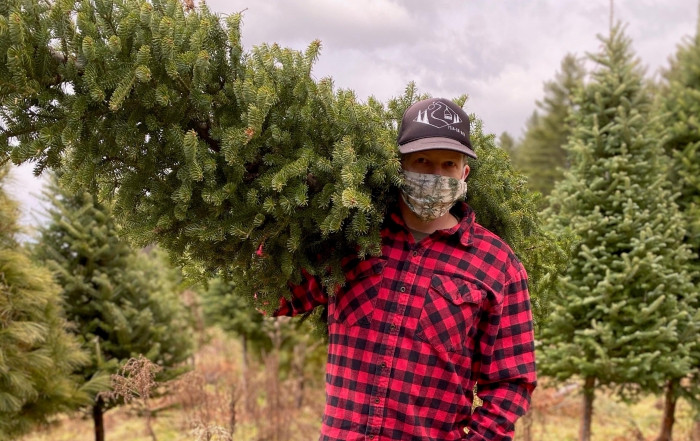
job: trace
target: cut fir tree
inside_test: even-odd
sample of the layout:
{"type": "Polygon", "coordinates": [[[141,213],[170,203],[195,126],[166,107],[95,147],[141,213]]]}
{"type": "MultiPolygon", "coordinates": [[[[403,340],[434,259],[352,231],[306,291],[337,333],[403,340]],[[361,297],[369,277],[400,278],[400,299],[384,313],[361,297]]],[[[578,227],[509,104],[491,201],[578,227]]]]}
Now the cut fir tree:
{"type": "MultiPolygon", "coordinates": [[[[353,252],[363,256],[380,253],[379,231],[387,207],[401,184],[399,155],[395,144],[397,124],[406,108],[420,98],[410,84],[403,96],[384,104],[372,98],[360,103],[351,91],[334,89],[331,79],[316,80],[310,75],[321,46],[316,40],[304,53],[266,44],[242,51],[239,13],[222,19],[203,6],[185,9],[179,1],[113,0],[39,2],[14,0],[0,4],[0,78],[0,104],[5,127],[0,138],[0,161],[35,162],[37,174],[47,168],[64,169],[63,181],[72,188],[88,187],[103,199],[114,198],[115,212],[129,237],[140,245],[158,242],[194,274],[206,277],[221,272],[237,282],[242,293],[260,300],[260,308],[274,309],[282,295],[288,295],[288,282],[299,281],[302,268],[321,277],[326,287],[344,283],[339,258],[353,252]]],[[[472,140],[480,159],[472,164],[469,201],[480,223],[508,241],[529,271],[536,318],[546,309],[545,295],[564,259],[556,243],[542,231],[537,215],[535,197],[526,190],[524,178],[513,171],[504,152],[495,147],[493,137],[482,133],[479,121],[473,117],[472,140]]]]}
{"type": "Polygon", "coordinates": [[[684,378],[690,370],[697,347],[698,317],[695,313],[697,296],[688,274],[689,248],[681,244],[685,233],[682,217],[674,201],[667,175],[667,162],[660,145],[650,113],[650,97],[644,88],[642,71],[630,48],[630,42],[619,25],[612,29],[609,38],[602,38],[603,52],[590,57],[598,64],[590,82],[576,99],[579,109],[574,116],[574,132],[567,147],[571,155],[571,169],[551,194],[547,216],[553,233],[574,236],[571,262],[553,302],[553,312],[541,337],[538,370],[562,382],[575,376],[583,380],[584,408],[580,440],[589,441],[591,434],[591,419],[595,386],[612,386],[624,398],[632,398],[640,391],[659,393],[667,380],[684,378]]]}

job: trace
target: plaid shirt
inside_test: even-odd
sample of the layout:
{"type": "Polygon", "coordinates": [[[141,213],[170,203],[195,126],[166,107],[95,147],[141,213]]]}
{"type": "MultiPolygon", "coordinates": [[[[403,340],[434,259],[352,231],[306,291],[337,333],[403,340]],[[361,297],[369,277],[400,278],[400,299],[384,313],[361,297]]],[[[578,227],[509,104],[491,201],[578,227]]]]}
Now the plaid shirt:
{"type": "Polygon", "coordinates": [[[326,403],[320,440],[512,440],[515,420],[527,411],[531,394],[536,385],[534,339],[526,272],[510,248],[496,236],[475,222],[473,211],[463,202],[451,210],[461,221],[450,230],[439,230],[417,244],[407,229],[398,210],[391,212],[382,230],[382,256],[361,260],[351,257],[344,262],[347,282],[335,296],[328,297],[316,279],[306,274],[302,284],[292,287],[292,301],[283,300],[275,315],[297,315],[322,304],[328,304],[329,342],[326,381],[326,403]],[[478,396],[485,402],[471,414],[473,385],[478,381],[478,396]]]}

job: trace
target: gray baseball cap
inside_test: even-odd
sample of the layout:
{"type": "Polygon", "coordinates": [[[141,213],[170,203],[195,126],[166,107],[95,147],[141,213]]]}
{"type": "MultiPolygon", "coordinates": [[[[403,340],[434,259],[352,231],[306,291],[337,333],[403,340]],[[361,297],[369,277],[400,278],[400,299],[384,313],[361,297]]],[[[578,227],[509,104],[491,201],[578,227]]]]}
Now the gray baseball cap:
{"type": "Polygon", "coordinates": [[[444,149],[457,151],[465,154],[473,158],[477,157],[473,150],[469,135],[470,124],[468,116],[464,110],[452,101],[442,98],[431,98],[414,103],[406,110],[403,116],[397,140],[399,151],[403,154],[434,149],[444,149]]]}

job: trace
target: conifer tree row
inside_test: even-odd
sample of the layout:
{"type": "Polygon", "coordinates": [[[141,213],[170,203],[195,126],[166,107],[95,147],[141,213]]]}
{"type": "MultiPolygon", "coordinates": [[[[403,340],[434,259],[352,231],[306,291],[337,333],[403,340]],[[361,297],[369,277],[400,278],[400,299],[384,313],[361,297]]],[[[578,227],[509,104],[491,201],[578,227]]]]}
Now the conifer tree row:
{"type": "MultiPolygon", "coordinates": [[[[63,182],[73,189],[85,187],[99,194],[101,199],[114,198],[115,213],[135,244],[159,243],[195,274],[228,273],[250,297],[257,293],[262,306],[273,309],[303,268],[322,276],[326,287],[343,282],[338,259],[350,251],[364,256],[379,253],[379,227],[401,181],[399,157],[395,144],[396,129],[405,108],[420,98],[411,84],[403,96],[384,104],[372,98],[360,103],[352,91],[335,89],[331,78],[316,80],[310,75],[321,46],[316,40],[303,53],[267,43],[245,52],[241,45],[241,17],[238,13],[223,18],[211,13],[205,5],[189,11],[176,0],[95,0],[82,2],[14,0],[0,3],[0,110],[4,125],[0,141],[0,161],[35,162],[37,174],[47,168],[64,169],[63,182]]],[[[537,218],[535,197],[527,191],[524,179],[509,166],[506,154],[495,147],[493,135],[483,134],[479,120],[473,116],[472,139],[480,159],[472,164],[469,199],[479,221],[509,242],[529,270],[536,315],[546,304],[544,295],[554,279],[551,274],[561,267],[563,257],[556,243],[544,233],[537,218]]]]}
{"type": "MultiPolygon", "coordinates": [[[[697,337],[700,326],[697,290],[691,282],[687,264],[692,254],[682,242],[685,232],[683,219],[675,202],[667,174],[667,162],[657,136],[656,120],[650,115],[651,99],[643,84],[643,73],[620,26],[616,25],[603,41],[603,52],[590,56],[597,65],[591,81],[577,97],[578,110],[574,116],[574,130],[567,147],[571,155],[571,168],[549,198],[550,209],[545,213],[554,234],[573,235],[572,258],[558,293],[554,298],[553,312],[542,334],[538,371],[562,381],[574,376],[583,379],[584,411],[580,440],[589,441],[595,387],[611,386],[624,398],[633,398],[641,391],[659,393],[670,380],[680,390],[680,380],[691,373],[700,353],[697,337]]],[[[690,394],[696,384],[684,384],[690,394]]]]}
{"type": "Polygon", "coordinates": [[[16,203],[9,198],[2,188],[6,181],[8,167],[3,167],[0,171],[0,440],[12,439],[30,431],[37,425],[46,423],[58,413],[73,411],[80,406],[87,406],[95,392],[108,386],[108,378],[96,378],[87,383],[73,375],[74,371],[88,363],[88,356],[80,347],[80,343],[69,331],[69,325],[65,316],[59,288],[53,281],[49,270],[32,262],[15,237],[18,232],[16,203]]]}

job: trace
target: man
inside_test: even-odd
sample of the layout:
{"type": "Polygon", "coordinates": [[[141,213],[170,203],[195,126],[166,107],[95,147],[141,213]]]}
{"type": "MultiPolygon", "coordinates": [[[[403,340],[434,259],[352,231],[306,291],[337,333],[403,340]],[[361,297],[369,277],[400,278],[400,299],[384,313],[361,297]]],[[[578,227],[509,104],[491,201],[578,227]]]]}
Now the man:
{"type": "Polygon", "coordinates": [[[292,287],[292,301],[283,300],[277,315],[297,315],[324,303],[328,305],[329,342],[326,381],[326,403],[320,440],[512,440],[515,420],[526,412],[536,383],[532,322],[526,272],[518,259],[502,240],[475,222],[473,211],[463,202],[456,202],[466,194],[469,167],[466,157],[476,158],[469,137],[469,119],[463,109],[447,99],[429,99],[415,103],[404,114],[398,138],[405,180],[397,206],[390,209],[382,229],[382,256],[361,260],[351,255],[343,263],[347,283],[333,296],[326,296],[317,279],[306,274],[303,284],[292,287]],[[483,404],[471,414],[475,381],[483,404]]]}

